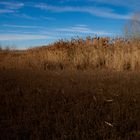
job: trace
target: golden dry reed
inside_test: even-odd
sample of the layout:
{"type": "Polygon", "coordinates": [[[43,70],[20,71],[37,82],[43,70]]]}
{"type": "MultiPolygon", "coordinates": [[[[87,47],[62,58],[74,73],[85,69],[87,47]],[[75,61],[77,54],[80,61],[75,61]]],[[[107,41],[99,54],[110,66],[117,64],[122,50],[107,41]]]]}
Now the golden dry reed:
{"type": "Polygon", "coordinates": [[[107,37],[96,37],[92,39],[91,37],[87,37],[86,40],[80,39],[82,38],[77,39],[73,39],[70,41],[60,40],[51,45],[38,47],[30,49],[28,49],[24,51],[14,51],[6,50],[0,51],[0,67],[1,69],[10,68],[15,68],[40,69],[47,70],[68,69],[75,69],[79,70],[94,69],[98,69],[96,68],[103,69],[109,69],[118,71],[129,70],[139,70],[140,66],[140,41],[137,39],[132,39],[126,40],[122,38],[111,39],[107,37]]]}

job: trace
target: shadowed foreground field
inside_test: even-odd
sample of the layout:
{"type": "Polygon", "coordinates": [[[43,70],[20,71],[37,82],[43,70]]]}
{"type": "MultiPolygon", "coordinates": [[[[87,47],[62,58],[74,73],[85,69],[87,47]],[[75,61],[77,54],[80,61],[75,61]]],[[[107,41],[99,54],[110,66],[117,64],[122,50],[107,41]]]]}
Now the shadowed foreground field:
{"type": "Polygon", "coordinates": [[[0,139],[7,140],[48,140],[120,140],[140,140],[140,76],[139,72],[126,71],[122,72],[116,72],[104,70],[68,71],[69,70],[53,71],[54,72],[49,71],[33,70],[6,69],[4,70],[0,70],[0,139]]]}

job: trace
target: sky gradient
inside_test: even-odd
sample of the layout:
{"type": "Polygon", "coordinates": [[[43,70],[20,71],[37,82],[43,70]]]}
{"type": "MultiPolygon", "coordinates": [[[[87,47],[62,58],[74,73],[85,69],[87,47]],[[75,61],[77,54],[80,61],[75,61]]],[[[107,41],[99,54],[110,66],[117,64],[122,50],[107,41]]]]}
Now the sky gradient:
{"type": "Polygon", "coordinates": [[[97,35],[102,36],[110,36],[114,37],[117,36],[122,35],[123,25],[130,20],[134,12],[139,12],[140,6],[140,0],[129,0],[125,1],[119,0],[31,0],[30,2],[27,0],[0,0],[0,43],[3,47],[9,45],[13,47],[15,46],[18,48],[23,49],[28,47],[37,46],[50,43],[61,38],[66,39],[73,37],[80,36],[78,37],[93,36],[97,35]]]}

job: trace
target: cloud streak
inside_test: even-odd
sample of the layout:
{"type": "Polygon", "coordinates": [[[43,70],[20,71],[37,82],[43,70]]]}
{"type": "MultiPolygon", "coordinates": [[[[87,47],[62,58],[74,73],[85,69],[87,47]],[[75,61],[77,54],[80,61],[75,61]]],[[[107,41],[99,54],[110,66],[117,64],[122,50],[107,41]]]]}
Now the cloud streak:
{"type": "Polygon", "coordinates": [[[41,26],[36,26],[24,25],[19,25],[7,24],[3,24],[5,25],[1,25],[5,27],[16,28],[46,28],[41,26]]]}
{"type": "MultiPolygon", "coordinates": [[[[122,0],[86,0],[86,2],[94,3],[99,4],[103,4],[110,5],[125,7],[135,10],[139,10],[140,4],[140,0],[126,0],[128,1],[122,0]]],[[[70,2],[85,2],[85,0],[61,0],[59,1],[65,3],[70,2]]]]}
{"type": "Polygon", "coordinates": [[[85,26],[77,25],[75,26],[64,28],[60,28],[55,30],[55,31],[66,34],[74,34],[72,35],[81,34],[91,34],[106,35],[114,35],[110,32],[102,31],[96,31],[92,29],[91,29],[84,25],[85,26]]]}
{"type": "Polygon", "coordinates": [[[2,8],[0,10],[0,14],[13,13],[17,12],[15,11],[23,7],[24,5],[24,3],[12,2],[0,1],[0,6],[2,6],[2,8]]]}
{"type": "Polygon", "coordinates": [[[18,14],[16,13],[12,15],[15,17],[26,19],[33,20],[37,20],[37,17],[35,17],[22,13],[24,14],[18,14]]]}
{"type": "Polygon", "coordinates": [[[0,41],[12,41],[25,40],[30,40],[43,39],[47,39],[48,37],[49,36],[41,35],[37,35],[23,34],[0,34],[0,41]]]}
{"type": "Polygon", "coordinates": [[[0,1],[0,5],[4,5],[6,7],[4,8],[11,9],[19,9],[23,7],[24,5],[24,3],[12,2],[8,2],[2,1],[1,3],[0,1]]]}
{"type": "Polygon", "coordinates": [[[34,7],[39,8],[43,10],[45,10],[53,12],[75,12],[88,13],[93,15],[96,16],[108,18],[117,19],[130,19],[131,15],[132,14],[125,15],[117,13],[115,13],[112,9],[108,8],[92,7],[88,7],[72,6],[55,6],[49,5],[42,3],[39,4],[34,6],[34,7]]]}
{"type": "Polygon", "coordinates": [[[0,14],[10,13],[14,13],[14,11],[12,10],[5,9],[1,9],[0,12],[0,14]]]}
{"type": "MultiPolygon", "coordinates": [[[[117,6],[120,6],[130,8],[136,10],[138,10],[140,6],[140,1],[138,0],[129,0],[125,1],[121,0],[88,0],[89,2],[93,2],[105,4],[117,6]]],[[[79,1],[81,0],[76,0],[79,1]]]]}

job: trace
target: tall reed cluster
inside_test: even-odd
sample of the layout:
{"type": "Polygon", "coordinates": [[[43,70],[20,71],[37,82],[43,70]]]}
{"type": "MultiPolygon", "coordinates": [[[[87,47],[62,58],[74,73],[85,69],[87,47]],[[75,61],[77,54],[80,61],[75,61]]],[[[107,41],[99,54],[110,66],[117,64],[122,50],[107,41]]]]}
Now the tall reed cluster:
{"type": "Polygon", "coordinates": [[[94,38],[93,41],[90,37],[85,40],[79,39],[68,41],[61,40],[56,42],[53,44],[36,48],[25,50],[27,51],[17,51],[19,52],[13,51],[1,51],[0,54],[0,68],[22,68],[50,70],[65,69],[72,69],[81,70],[103,68],[107,69],[111,69],[119,71],[128,70],[138,70],[140,67],[140,41],[137,39],[125,40],[121,38],[119,38],[112,40],[108,38],[97,38],[99,39],[94,38]]]}

